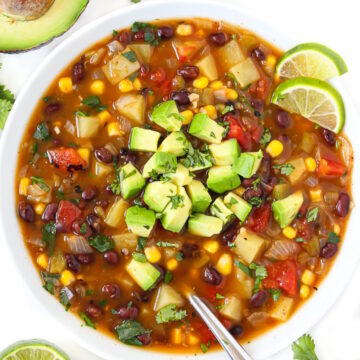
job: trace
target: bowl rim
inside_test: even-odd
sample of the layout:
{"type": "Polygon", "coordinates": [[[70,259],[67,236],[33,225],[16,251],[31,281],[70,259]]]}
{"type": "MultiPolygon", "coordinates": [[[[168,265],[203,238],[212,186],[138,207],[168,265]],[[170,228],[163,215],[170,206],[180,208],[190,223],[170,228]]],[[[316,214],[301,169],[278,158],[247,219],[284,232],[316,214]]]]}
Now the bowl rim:
{"type": "MultiPolygon", "coordinates": [[[[166,19],[192,17],[202,17],[229,22],[254,32],[276,46],[289,47],[295,44],[293,40],[284,36],[282,31],[272,24],[238,5],[226,4],[210,0],[174,0],[170,2],[163,0],[152,1],[118,9],[87,24],[72,34],[55,48],[44,60],[24,86],[15,103],[2,136],[0,144],[0,192],[0,230],[20,274],[29,291],[57,322],[63,325],[83,347],[107,359],[118,359],[119,355],[138,356],[144,359],[153,354],[162,359],[188,359],[194,356],[190,354],[172,354],[144,351],[137,348],[126,346],[101,333],[85,327],[78,331],[81,323],[79,317],[67,315],[58,301],[45,291],[39,291],[39,276],[26,249],[15,212],[6,210],[15,208],[15,174],[17,162],[17,152],[24,132],[16,130],[19,126],[23,129],[28,125],[28,120],[41,96],[56,75],[82,51],[111,33],[112,28],[123,28],[135,21],[149,21],[156,19],[166,19]]],[[[336,260],[317,292],[286,322],[245,345],[250,354],[259,359],[265,358],[283,349],[311,328],[316,322],[320,320],[335,302],[350,279],[360,257],[360,242],[356,242],[355,236],[349,236],[349,230],[355,234],[360,231],[360,224],[355,222],[355,216],[359,216],[359,210],[354,208],[349,220],[346,236],[336,260]]],[[[333,83],[343,96],[348,120],[344,129],[360,127],[354,120],[359,116],[341,79],[334,79],[333,83]],[[354,118],[353,123],[349,125],[349,119],[354,118]]],[[[353,184],[360,182],[360,173],[358,161],[355,156],[353,175],[353,184]]],[[[203,355],[203,359],[226,359],[225,353],[211,352],[203,355]]],[[[348,134],[355,153],[360,153],[360,145],[354,141],[356,131],[350,130],[348,134]]],[[[360,197],[360,188],[352,187],[353,198],[356,202],[360,197]]]]}

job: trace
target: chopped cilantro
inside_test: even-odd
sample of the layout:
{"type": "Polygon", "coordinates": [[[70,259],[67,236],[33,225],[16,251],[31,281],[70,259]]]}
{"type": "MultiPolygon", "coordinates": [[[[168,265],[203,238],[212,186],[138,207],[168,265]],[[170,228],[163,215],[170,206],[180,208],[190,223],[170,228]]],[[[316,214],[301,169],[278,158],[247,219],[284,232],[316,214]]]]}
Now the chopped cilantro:
{"type": "Polygon", "coordinates": [[[235,74],[229,73],[225,73],[225,76],[229,78],[233,81],[235,89],[237,90],[238,88],[238,82],[235,76],[233,75],[235,74]]]}
{"type": "Polygon", "coordinates": [[[272,136],[269,128],[264,128],[263,133],[259,142],[262,147],[263,145],[263,147],[271,141],[272,136]]]}
{"type": "Polygon", "coordinates": [[[261,206],[262,202],[262,201],[261,197],[257,196],[254,196],[250,198],[249,202],[252,206],[259,207],[261,206]]]}
{"type": "Polygon", "coordinates": [[[168,323],[168,322],[177,321],[181,320],[187,316],[187,314],[186,310],[178,310],[175,304],[170,304],[168,306],[162,307],[156,315],[156,320],[157,324],[168,323]]]}
{"type": "Polygon", "coordinates": [[[82,312],[81,311],[80,316],[84,321],[86,326],[91,327],[91,328],[96,329],[96,328],[93,322],[92,321],[85,313],[82,312]]]}
{"type": "Polygon", "coordinates": [[[288,163],[284,163],[286,164],[276,165],[271,166],[275,169],[280,169],[280,173],[283,175],[289,176],[294,170],[295,168],[292,164],[288,163]]]}
{"type": "Polygon", "coordinates": [[[131,345],[142,346],[143,344],[139,341],[137,337],[144,334],[148,334],[152,331],[144,329],[144,327],[138,322],[134,320],[126,320],[121,323],[121,325],[117,325],[115,328],[118,338],[121,342],[131,345]]]}
{"type": "Polygon", "coordinates": [[[37,126],[35,131],[33,135],[34,138],[41,141],[46,141],[50,139],[52,139],[51,138],[48,126],[45,122],[40,122],[37,126]]]}
{"type": "Polygon", "coordinates": [[[82,102],[83,105],[86,105],[93,109],[94,109],[98,112],[100,112],[106,109],[107,109],[107,105],[102,105],[100,100],[99,96],[95,95],[90,95],[90,96],[83,99],[82,102]]]}
{"type": "Polygon", "coordinates": [[[328,234],[328,238],[327,241],[328,243],[332,243],[336,244],[340,242],[340,237],[332,231],[328,234]]]}
{"type": "Polygon", "coordinates": [[[281,293],[281,289],[269,289],[270,294],[272,298],[275,301],[273,302],[277,302],[281,293]]]}
{"type": "Polygon", "coordinates": [[[318,358],[315,352],[315,345],[314,341],[310,335],[306,334],[305,334],[296,341],[298,342],[293,342],[292,346],[293,356],[294,360],[318,360],[318,358]]]}
{"type": "Polygon", "coordinates": [[[94,237],[90,237],[88,241],[90,245],[96,249],[98,251],[102,253],[106,253],[105,252],[114,248],[114,244],[113,240],[109,237],[102,234],[98,234],[94,237]]]}
{"type": "Polygon", "coordinates": [[[235,260],[234,262],[235,266],[236,266],[243,271],[246,275],[250,276],[250,270],[248,266],[247,266],[243,263],[236,259],[235,260]]]}
{"type": "Polygon", "coordinates": [[[167,284],[171,283],[173,279],[173,275],[168,271],[167,270],[164,276],[164,282],[167,284]]]}
{"type": "Polygon", "coordinates": [[[132,49],[131,51],[126,51],[128,52],[121,53],[123,57],[124,57],[129,61],[133,63],[135,63],[137,60],[135,53],[132,49]]]}
{"type": "Polygon", "coordinates": [[[56,228],[55,223],[53,222],[49,222],[42,227],[42,242],[47,248],[47,252],[49,256],[53,253],[55,244],[56,228]]]}
{"type": "Polygon", "coordinates": [[[209,350],[211,342],[210,344],[210,340],[206,343],[208,344],[206,344],[202,342],[200,345],[200,347],[203,353],[205,353],[209,350]]]}
{"type": "Polygon", "coordinates": [[[173,247],[177,248],[179,247],[178,244],[171,243],[169,242],[160,241],[155,244],[159,247],[173,247]]]}
{"type": "Polygon", "coordinates": [[[170,200],[172,205],[171,207],[172,209],[176,209],[180,207],[184,207],[184,196],[182,195],[172,195],[174,196],[169,196],[167,197],[171,199],[170,200]]]}
{"type": "Polygon", "coordinates": [[[311,209],[307,212],[307,222],[312,222],[316,221],[318,217],[319,209],[316,207],[315,207],[311,209]]]}

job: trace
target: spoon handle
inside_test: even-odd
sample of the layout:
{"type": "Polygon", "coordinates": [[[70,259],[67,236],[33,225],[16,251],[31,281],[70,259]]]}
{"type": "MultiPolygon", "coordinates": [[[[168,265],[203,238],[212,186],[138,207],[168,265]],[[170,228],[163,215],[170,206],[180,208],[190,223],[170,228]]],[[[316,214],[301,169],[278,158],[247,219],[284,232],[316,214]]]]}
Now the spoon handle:
{"type": "Polygon", "coordinates": [[[209,328],[232,360],[254,360],[250,356],[245,350],[227,330],[208,307],[198,296],[194,295],[189,295],[188,297],[191,304],[209,328]]]}

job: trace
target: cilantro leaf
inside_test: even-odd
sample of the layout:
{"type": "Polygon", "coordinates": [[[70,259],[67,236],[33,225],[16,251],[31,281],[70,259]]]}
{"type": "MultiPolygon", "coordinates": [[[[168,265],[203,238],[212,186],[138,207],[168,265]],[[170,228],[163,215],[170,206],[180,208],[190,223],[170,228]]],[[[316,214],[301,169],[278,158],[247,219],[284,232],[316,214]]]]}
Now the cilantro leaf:
{"type": "Polygon", "coordinates": [[[235,260],[234,262],[235,266],[236,266],[242,270],[246,275],[250,276],[250,270],[248,266],[247,266],[243,263],[236,259],[235,260]]]}
{"type": "Polygon", "coordinates": [[[271,133],[269,128],[264,128],[264,129],[263,133],[259,142],[261,146],[264,146],[270,142],[272,137],[271,133]]]}
{"type": "Polygon", "coordinates": [[[273,300],[275,301],[273,302],[277,302],[281,293],[281,289],[269,289],[269,291],[273,300]]]}
{"type": "Polygon", "coordinates": [[[94,237],[90,237],[88,241],[90,245],[100,252],[103,253],[114,248],[114,244],[113,240],[109,237],[102,234],[99,234],[94,237]]]}
{"type": "Polygon", "coordinates": [[[127,59],[129,61],[133,63],[135,63],[137,60],[135,53],[133,50],[129,51],[125,52],[120,54],[127,59]]]}
{"type": "Polygon", "coordinates": [[[115,328],[118,338],[121,342],[131,345],[142,346],[143,344],[139,341],[137,337],[144,334],[148,334],[152,331],[146,329],[138,322],[134,320],[126,320],[121,323],[121,325],[117,325],[115,328]]]}
{"type": "Polygon", "coordinates": [[[162,241],[160,241],[155,244],[159,247],[172,247],[177,248],[179,247],[178,244],[162,241]]]}
{"type": "Polygon", "coordinates": [[[210,340],[206,343],[208,344],[202,343],[201,342],[200,347],[203,353],[206,353],[209,349],[211,342],[210,344],[210,340]]]}
{"type": "Polygon", "coordinates": [[[307,222],[312,222],[316,221],[318,217],[319,209],[317,207],[313,207],[315,208],[310,209],[307,214],[307,222]]]}
{"type": "Polygon", "coordinates": [[[275,169],[280,169],[280,173],[284,175],[288,176],[292,173],[295,168],[292,164],[288,163],[280,165],[277,165],[271,166],[275,169]]]}
{"type": "Polygon", "coordinates": [[[328,234],[328,238],[327,241],[328,243],[332,243],[336,244],[340,242],[340,237],[332,231],[328,234]]]}
{"type": "Polygon", "coordinates": [[[184,207],[184,196],[182,195],[172,195],[174,196],[169,196],[167,197],[171,199],[170,200],[172,205],[171,207],[172,209],[176,209],[180,207],[184,207]]]}
{"type": "Polygon", "coordinates": [[[55,223],[53,222],[49,222],[42,227],[42,243],[47,246],[47,252],[49,256],[53,253],[55,244],[56,228],[55,223]]]}
{"type": "Polygon", "coordinates": [[[81,103],[84,105],[86,105],[93,109],[94,109],[98,112],[100,112],[106,109],[107,107],[107,105],[102,105],[100,100],[99,96],[95,95],[91,95],[91,96],[84,98],[81,103]]]}
{"type": "Polygon", "coordinates": [[[0,99],[0,129],[4,129],[5,124],[12,107],[12,103],[8,100],[4,99],[0,99]]]}
{"type": "Polygon", "coordinates": [[[38,124],[35,131],[33,135],[34,138],[41,141],[46,141],[52,138],[50,134],[48,125],[44,122],[42,122],[38,124]]]}
{"type": "Polygon", "coordinates": [[[177,310],[177,309],[176,305],[172,304],[170,304],[160,309],[156,316],[156,320],[157,324],[168,323],[168,322],[177,321],[181,320],[187,316],[187,314],[186,310],[177,310]]]}
{"type": "Polygon", "coordinates": [[[173,279],[173,275],[168,271],[167,270],[164,276],[164,282],[167,284],[171,283],[173,279]]]}
{"type": "Polygon", "coordinates": [[[314,341],[310,335],[308,334],[305,334],[297,340],[297,342],[292,343],[292,349],[294,357],[294,360],[318,360],[318,358],[315,352],[315,345],[314,341]]]}
{"type": "Polygon", "coordinates": [[[1,100],[5,100],[9,101],[12,105],[15,101],[15,98],[12,92],[4,87],[6,86],[4,85],[0,85],[0,98],[1,100]]]}
{"type": "Polygon", "coordinates": [[[61,284],[59,280],[60,278],[60,274],[54,274],[46,272],[40,271],[41,276],[42,280],[44,283],[43,288],[51,294],[54,295],[54,291],[55,287],[60,286],[61,284]]]}
{"type": "Polygon", "coordinates": [[[94,329],[96,329],[96,328],[93,322],[92,321],[85,313],[82,312],[79,314],[80,316],[84,321],[86,326],[90,327],[94,329]]]}
{"type": "Polygon", "coordinates": [[[226,73],[225,76],[229,78],[233,81],[235,89],[237,90],[238,88],[238,82],[235,76],[233,75],[235,74],[230,73],[226,73]]]}

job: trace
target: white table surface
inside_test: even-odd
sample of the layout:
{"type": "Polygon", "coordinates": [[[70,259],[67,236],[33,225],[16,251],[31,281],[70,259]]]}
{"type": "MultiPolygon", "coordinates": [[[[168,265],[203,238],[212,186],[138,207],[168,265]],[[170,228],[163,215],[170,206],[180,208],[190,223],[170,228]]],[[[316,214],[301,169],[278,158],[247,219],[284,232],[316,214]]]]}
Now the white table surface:
{"type": "MultiPolygon", "coordinates": [[[[221,0],[237,4],[273,20],[275,24],[281,24],[288,36],[303,41],[318,41],[335,49],[345,58],[350,71],[343,79],[353,97],[359,111],[360,108],[359,89],[360,77],[360,52],[359,37],[360,33],[359,6],[357,0],[291,0],[221,0]]],[[[88,352],[75,343],[71,337],[61,325],[48,318],[46,313],[23,289],[22,281],[16,271],[13,260],[1,245],[0,256],[0,318],[1,324],[0,349],[20,339],[43,338],[56,343],[66,351],[73,360],[99,360],[100,358],[88,352]]],[[[334,306],[310,332],[315,339],[317,352],[321,360],[360,360],[359,336],[360,332],[360,265],[343,294],[334,306]]],[[[43,48],[20,55],[0,55],[3,66],[0,72],[0,84],[4,83],[17,95],[24,83],[46,55],[67,36],[88,22],[115,9],[125,6],[137,6],[128,0],[92,0],[75,26],[66,34],[43,48]]],[[[293,358],[290,346],[268,360],[288,360],[293,358]]],[[[149,359],[156,357],[149,354],[149,359]]],[[[360,237],[358,233],[351,235],[360,237]]],[[[42,291],[39,284],[38,291],[42,291]]]]}

